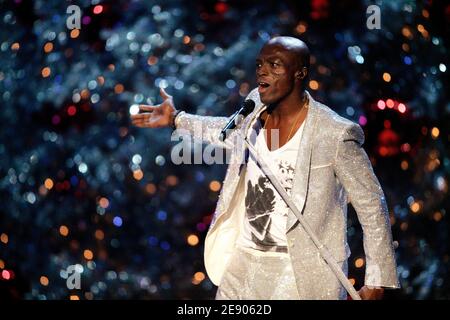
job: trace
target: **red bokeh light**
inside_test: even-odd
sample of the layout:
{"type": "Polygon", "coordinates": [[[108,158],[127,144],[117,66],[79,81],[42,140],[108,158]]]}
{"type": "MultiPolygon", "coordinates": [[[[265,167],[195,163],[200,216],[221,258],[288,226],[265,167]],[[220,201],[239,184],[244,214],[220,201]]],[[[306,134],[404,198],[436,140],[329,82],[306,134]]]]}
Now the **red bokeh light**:
{"type": "Polygon", "coordinates": [[[71,105],[68,109],[67,112],[69,116],[74,116],[76,114],[76,110],[77,111],[75,106],[71,105]]]}
{"type": "Polygon", "coordinates": [[[411,150],[411,146],[407,143],[405,143],[401,145],[401,151],[404,152],[409,152],[411,150]]]}
{"type": "Polygon", "coordinates": [[[387,99],[386,104],[388,108],[393,108],[395,103],[394,102],[392,99],[387,99]]]}
{"type": "Polygon", "coordinates": [[[215,6],[215,11],[220,14],[223,14],[227,12],[228,10],[228,5],[226,3],[222,2],[218,2],[215,6]]]}
{"type": "Polygon", "coordinates": [[[7,270],[3,270],[1,274],[2,278],[5,280],[10,280],[11,278],[11,273],[7,270]]]}
{"type": "Polygon", "coordinates": [[[101,5],[96,5],[93,10],[93,13],[96,14],[100,14],[103,10],[103,6],[101,5]]]}

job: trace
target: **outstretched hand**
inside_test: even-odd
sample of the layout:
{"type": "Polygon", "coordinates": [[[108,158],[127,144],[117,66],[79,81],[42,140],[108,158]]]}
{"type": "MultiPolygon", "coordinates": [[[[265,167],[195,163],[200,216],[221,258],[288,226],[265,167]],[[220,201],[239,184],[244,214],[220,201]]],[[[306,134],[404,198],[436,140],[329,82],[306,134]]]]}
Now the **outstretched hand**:
{"type": "Polygon", "coordinates": [[[173,101],[172,96],[168,94],[163,88],[160,88],[160,95],[164,101],[161,104],[153,106],[151,105],[140,105],[139,107],[140,113],[135,115],[131,115],[132,124],[138,127],[145,128],[160,128],[169,126],[172,124],[174,115],[176,111],[173,101]]]}

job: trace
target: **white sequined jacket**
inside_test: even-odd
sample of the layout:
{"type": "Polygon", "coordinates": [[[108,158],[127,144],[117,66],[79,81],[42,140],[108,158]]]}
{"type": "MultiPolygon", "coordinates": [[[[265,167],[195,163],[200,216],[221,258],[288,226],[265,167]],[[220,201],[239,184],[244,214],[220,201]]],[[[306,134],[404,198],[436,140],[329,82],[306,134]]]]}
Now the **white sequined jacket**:
{"type": "MultiPolygon", "coordinates": [[[[342,267],[343,271],[347,274],[347,260],[350,255],[350,251],[347,241],[347,203],[351,201],[363,230],[366,272],[365,285],[395,288],[399,286],[388,211],[384,194],[366,153],[363,148],[364,134],[360,126],[340,116],[328,107],[314,100],[309,94],[309,109],[305,122],[291,195],[295,203],[320,240],[330,251],[342,267]]],[[[264,106],[261,102],[256,88],[247,96],[256,102],[255,110],[246,118],[223,144],[218,138],[220,131],[228,121],[228,117],[214,117],[194,115],[182,112],[176,117],[176,128],[186,130],[194,136],[194,128],[202,127],[201,136],[195,133],[195,138],[233,150],[217,205],[205,242],[204,262],[209,277],[214,284],[219,285],[236,241],[245,214],[244,193],[244,183],[245,167],[242,160],[244,153],[235,146],[233,137],[241,133],[246,133],[253,119],[264,106]]],[[[346,293],[304,230],[293,212],[289,210],[287,228],[288,251],[293,264],[299,294],[302,299],[346,299],[346,293]]]]}

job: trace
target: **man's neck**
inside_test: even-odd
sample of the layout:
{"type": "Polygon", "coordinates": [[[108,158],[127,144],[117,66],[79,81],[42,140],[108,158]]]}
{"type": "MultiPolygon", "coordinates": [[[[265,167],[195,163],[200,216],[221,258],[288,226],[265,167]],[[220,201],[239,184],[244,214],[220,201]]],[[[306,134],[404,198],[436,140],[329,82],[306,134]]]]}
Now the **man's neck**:
{"type": "Polygon", "coordinates": [[[279,102],[276,106],[270,106],[269,109],[270,115],[275,124],[285,122],[285,120],[295,117],[304,106],[307,102],[307,96],[305,91],[301,91],[300,93],[286,97],[283,101],[279,102]]]}

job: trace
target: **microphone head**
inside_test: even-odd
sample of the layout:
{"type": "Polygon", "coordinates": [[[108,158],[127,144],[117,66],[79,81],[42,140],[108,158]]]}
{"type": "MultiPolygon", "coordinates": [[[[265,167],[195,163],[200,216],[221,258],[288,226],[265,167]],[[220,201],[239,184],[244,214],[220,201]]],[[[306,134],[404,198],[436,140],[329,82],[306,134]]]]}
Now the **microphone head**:
{"type": "Polygon", "coordinates": [[[240,122],[254,110],[255,106],[255,102],[250,99],[246,99],[243,103],[241,107],[231,118],[227,124],[223,129],[221,132],[219,137],[220,141],[224,141],[227,137],[227,131],[234,129],[240,122]]]}
{"type": "Polygon", "coordinates": [[[242,108],[243,109],[241,114],[245,117],[251,113],[254,110],[255,106],[255,102],[253,100],[249,99],[248,99],[244,101],[242,108]]]}

